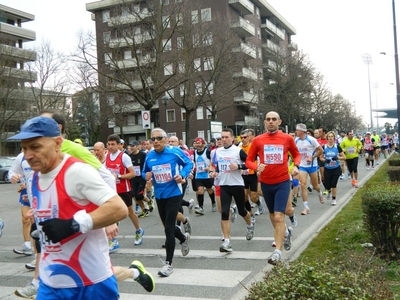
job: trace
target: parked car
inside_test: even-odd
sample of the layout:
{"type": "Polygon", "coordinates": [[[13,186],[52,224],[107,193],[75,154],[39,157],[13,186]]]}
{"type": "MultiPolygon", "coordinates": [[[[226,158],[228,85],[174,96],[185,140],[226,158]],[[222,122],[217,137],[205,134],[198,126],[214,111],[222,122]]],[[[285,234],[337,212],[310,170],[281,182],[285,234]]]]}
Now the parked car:
{"type": "Polygon", "coordinates": [[[12,164],[13,163],[15,158],[11,157],[0,157],[0,181],[4,181],[8,183],[10,183],[10,179],[8,175],[10,169],[12,164]]]}

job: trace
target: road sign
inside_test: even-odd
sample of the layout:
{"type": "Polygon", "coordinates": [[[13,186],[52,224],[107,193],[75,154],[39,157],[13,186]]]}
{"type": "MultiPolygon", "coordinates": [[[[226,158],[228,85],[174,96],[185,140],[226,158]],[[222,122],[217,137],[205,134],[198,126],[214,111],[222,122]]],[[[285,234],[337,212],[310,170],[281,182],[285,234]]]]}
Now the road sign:
{"type": "Polygon", "coordinates": [[[141,111],[142,121],[142,125],[143,129],[150,129],[151,120],[150,119],[150,111],[146,110],[147,111],[141,111]]]}

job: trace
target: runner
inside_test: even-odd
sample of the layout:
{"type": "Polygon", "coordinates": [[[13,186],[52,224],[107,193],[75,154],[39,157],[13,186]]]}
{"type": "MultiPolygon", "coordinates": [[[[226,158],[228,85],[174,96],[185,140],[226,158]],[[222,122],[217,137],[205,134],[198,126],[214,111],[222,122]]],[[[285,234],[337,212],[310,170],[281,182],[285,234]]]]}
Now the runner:
{"type": "Polygon", "coordinates": [[[379,165],[379,161],[380,147],[380,137],[377,133],[376,130],[373,130],[373,132],[371,136],[372,139],[374,139],[375,143],[373,146],[374,148],[374,156],[376,165],[379,165]]]}
{"type": "Polygon", "coordinates": [[[375,148],[376,141],[375,140],[372,136],[371,138],[371,133],[367,131],[366,136],[364,139],[363,147],[366,161],[367,170],[370,170],[370,164],[373,170],[374,168],[375,148]]]}
{"type": "Polygon", "coordinates": [[[362,146],[361,141],[354,137],[354,135],[353,131],[348,131],[347,134],[347,139],[344,139],[340,145],[340,146],[343,150],[345,154],[347,167],[350,174],[351,182],[353,187],[358,188],[358,164],[359,152],[362,148],[362,146]]]}

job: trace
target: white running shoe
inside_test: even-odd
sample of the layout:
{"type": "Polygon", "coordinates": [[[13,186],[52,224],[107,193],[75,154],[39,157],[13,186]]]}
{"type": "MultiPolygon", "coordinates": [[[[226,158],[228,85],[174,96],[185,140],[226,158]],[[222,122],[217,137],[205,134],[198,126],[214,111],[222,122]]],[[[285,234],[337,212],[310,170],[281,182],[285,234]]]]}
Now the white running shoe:
{"type": "Polygon", "coordinates": [[[163,266],[162,269],[158,271],[158,275],[162,277],[168,277],[172,274],[173,270],[173,268],[169,263],[168,261],[165,261],[163,266]]]}

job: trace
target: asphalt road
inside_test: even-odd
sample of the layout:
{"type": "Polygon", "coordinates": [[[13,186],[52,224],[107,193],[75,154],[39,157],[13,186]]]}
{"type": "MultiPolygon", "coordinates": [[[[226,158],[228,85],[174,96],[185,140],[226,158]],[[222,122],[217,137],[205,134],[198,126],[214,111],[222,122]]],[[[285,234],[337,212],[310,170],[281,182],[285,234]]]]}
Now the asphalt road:
{"type": "MultiPolygon", "coordinates": [[[[271,245],[273,238],[273,230],[267,213],[256,217],[255,238],[250,241],[245,240],[246,226],[240,215],[231,228],[231,241],[234,252],[227,254],[219,253],[221,243],[220,214],[211,210],[211,200],[205,195],[205,216],[199,216],[185,212],[192,222],[192,233],[189,255],[185,257],[181,255],[179,243],[177,241],[173,265],[174,271],[169,278],[161,278],[156,274],[161,267],[161,261],[165,259],[165,250],[161,247],[165,240],[162,226],[156,209],[149,217],[140,219],[141,226],[145,231],[143,245],[134,246],[134,228],[129,219],[121,221],[119,240],[121,247],[117,252],[110,254],[114,266],[129,266],[132,261],[138,259],[155,278],[157,288],[150,295],[138,284],[132,280],[119,284],[121,299],[244,299],[247,293],[246,289],[256,280],[261,280],[263,273],[272,267],[266,261],[274,249],[271,245]]],[[[31,281],[34,272],[25,269],[24,264],[30,262],[33,258],[14,254],[11,249],[21,247],[22,241],[20,210],[18,201],[17,186],[0,182],[0,218],[6,223],[0,241],[0,299],[20,299],[13,294],[15,289],[31,281]]],[[[347,176],[345,180],[339,182],[337,202],[338,206],[331,206],[330,201],[320,204],[316,192],[309,193],[310,215],[301,216],[302,204],[298,205],[295,209],[299,225],[294,230],[292,250],[283,252],[282,260],[293,260],[305,249],[310,241],[341,209],[356,191],[347,176]]],[[[359,160],[359,184],[362,185],[375,172],[366,170],[364,159],[359,160]]],[[[185,199],[195,198],[191,190],[185,199]]]]}

